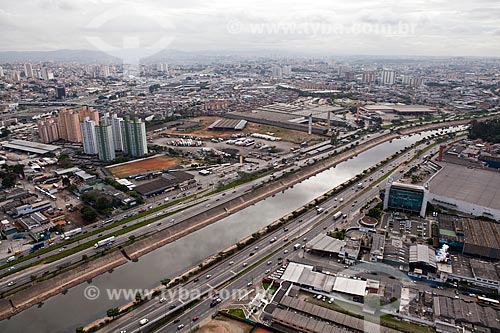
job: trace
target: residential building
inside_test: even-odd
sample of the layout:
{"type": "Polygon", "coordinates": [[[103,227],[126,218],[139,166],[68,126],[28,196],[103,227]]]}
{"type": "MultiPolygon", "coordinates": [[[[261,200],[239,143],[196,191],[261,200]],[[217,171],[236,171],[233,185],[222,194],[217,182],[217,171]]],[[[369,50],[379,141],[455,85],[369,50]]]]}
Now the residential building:
{"type": "Polygon", "coordinates": [[[96,125],[95,121],[91,120],[87,116],[80,124],[84,154],[93,155],[97,154],[96,136],[94,128],[96,125]]]}
{"type": "Polygon", "coordinates": [[[107,113],[106,113],[103,118],[105,122],[105,124],[110,125],[111,125],[113,137],[114,150],[117,151],[122,151],[123,149],[123,144],[122,131],[121,129],[123,121],[123,118],[119,118],[115,113],[111,116],[107,113]]]}
{"type": "Polygon", "coordinates": [[[57,118],[53,117],[49,117],[47,118],[43,118],[37,122],[39,136],[42,143],[50,143],[56,141],[60,138],[58,125],[57,118]]]}
{"type": "Polygon", "coordinates": [[[110,161],[115,159],[115,151],[114,147],[113,136],[112,125],[107,124],[102,120],[99,125],[95,126],[95,138],[97,146],[97,150],[99,159],[105,161],[110,161]]]}
{"type": "Polygon", "coordinates": [[[395,71],[391,70],[383,70],[381,73],[381,78],[380,83],[384,85],[391,85],[395,83],[395,71]]]}
{"type": "Polygon", "coordinates": [[[123,149],[124,153],[133,157],[142,157],[148,153],[147,149],[146,132],[145,123],[136,117],[131,121],[127,115],[121,125],[121,130],[123,141],[123,149]]]}
{"type": "Polygon", "coordinates": [[[62,109],[58,116],[58,120],[59,132],[60,138],[70,142],[82,142],[82,136],[80,126],[80,120],[78,114],[73,110],[62,109]]]}
{"type": "Polygon", "coordinates": [[[28,78],[33,78],[34,75],[33,72],[32,64],[31,63],[28,63],[24,64],[24,69],[25,77],[28,78]]]}

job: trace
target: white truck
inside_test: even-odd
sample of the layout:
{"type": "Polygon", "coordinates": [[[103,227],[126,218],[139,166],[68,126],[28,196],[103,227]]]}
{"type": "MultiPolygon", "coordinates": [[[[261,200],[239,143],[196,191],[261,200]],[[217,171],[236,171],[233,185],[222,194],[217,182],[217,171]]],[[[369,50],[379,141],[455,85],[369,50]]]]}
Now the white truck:
{"type": "Polygon", "coordinates": [[[111,236],[111,237],[106,238],[99,241],[94,244],[94,248],[97,249],[97,248],[109,245],[114,242],[116,237],[115,236],[111,236]]]}
{"type": "Polygon", "coordinates": [[[301,244],[299,243],[298,243],[294,245],[294,250],[297,250],[301,248],[301,244]]]}
{"type": "Polygon", "coordinates": [[[82,228],[77,228],[73,229],[63,233],[61,236],[61,239],[69,239],[69,237],[76,235],[82,232],[82,228]]]}
{"type": "Polygon", "coordinates": [[[333,215],[333,220],[336,220],[340,218],[341,216],[342,218],[342,213],[343,212],[339,211],[333,215]]]}

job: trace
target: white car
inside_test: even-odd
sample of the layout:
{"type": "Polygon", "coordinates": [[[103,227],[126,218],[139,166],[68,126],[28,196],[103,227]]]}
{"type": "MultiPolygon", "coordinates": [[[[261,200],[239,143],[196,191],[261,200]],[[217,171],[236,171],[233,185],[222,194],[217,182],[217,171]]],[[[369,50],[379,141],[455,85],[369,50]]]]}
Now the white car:
{"type": "Polygon", "coordinates": [[[144,318],[140,320],[139,323],[140,325],[144,325],[148,323],[150,321],[146,318],[144,318]]]}
{"type": "Polygon", "coordinates": [[[167,299],[163,297],[164,298],[160,298],[159,302],[162,303],[166,301],[167,301],[167,299]]]}
{"type": "Polygon", "coordinates": [[[213,275],[209,274],[207,276],[206,274],[206,279],[212,278],[210,277],[213,275]]]}
{"type": "Polygon", "coordinates": [[[11,281],[6,285],[8,286],[12,286],[16,284],[16,282],[15,281],[11,281]]]}

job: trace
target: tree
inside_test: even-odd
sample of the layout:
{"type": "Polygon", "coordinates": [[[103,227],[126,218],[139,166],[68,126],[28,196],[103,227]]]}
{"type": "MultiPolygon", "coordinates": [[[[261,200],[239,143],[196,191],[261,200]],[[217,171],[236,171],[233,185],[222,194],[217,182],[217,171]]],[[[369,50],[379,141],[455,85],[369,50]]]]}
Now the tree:
{"type": "Polygon", "coordinates": [[[170,282],[171,280],[167,278],[166,279],[162,279],[161,282],[162,285],[167,286],[170,282]]]}
{"type": "Polygon", "coordinates": [[[75,329],[75,331],[77,333],[83,333],[84,331],[84,327],[82,326],[78,327],[75,329]]]}
{"type": "Polygon", "coordinates": [[[66,177],[62,179],[62,184],[64,187],[68,187],[71,183],[69,178],[66,177]]]}
{"type": "Polygon", "coordinates": [[[118,307],[113,307],[115,308],[111,308],[106,311],[107,316],[110,317],[114,318],[115,317],[119,315],[120,311],[118,307]]]}
{"type": "Polygon", "coordinates": [[[81,214],[82,218],[86,221],[91,222],[95,220],[97,216],[96,212],[91,208],[89,207],[85,207],[81,209],[81,214]]]}
{"type": "Polygon", "coordinates": [[[137,304],[138,303],[142,302],[143,298],[141,292],[138,291],[135,296],[135,300],[137,304]]]}

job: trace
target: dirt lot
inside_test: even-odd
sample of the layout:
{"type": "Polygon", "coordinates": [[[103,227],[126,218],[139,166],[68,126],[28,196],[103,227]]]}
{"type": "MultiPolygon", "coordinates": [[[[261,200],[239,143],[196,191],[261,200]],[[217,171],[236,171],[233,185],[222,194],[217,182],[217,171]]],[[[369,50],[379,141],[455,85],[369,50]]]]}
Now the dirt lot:
{"type": "Polygon", "coordinates": [[[173,166],[179,164],[179,160],[178,159],[165,156],[158,156],[154,157],[141,160],[128,163],[113,167],[107,169],[114,175],[119,178],[126,177],[132,175],[144,173],[153,171],[157,171],[172,167],[173,166]]]}
{"type": "Polygon", "coordinates": [[[197,332],[202,333],[249,333],[252,328],[250,325],[236,321],[231,320],[226,318],[221,318],[217,320],[212,320],[207,323],[200,328],[197,332]]]}
{"type": "MultiPolygon", "coordinates": [[[[284,141],[296,143],[298,144],[306,140],[310,140],[319,142],[321,137],[317,135],[309,135],[304,132],[286,129],[262,124],[252,123],[249,122],[242,132],[246,134],[253,133],[266,134],[279,137],[284,141]]],[[[192,131],[184,132],[178,132],[173,129],[166,130],[164,133],[177,136],[194,136],[202,138],[217,138],[221,137],[223,138],[231,136],[232,134],[239,133],[238,131],[214,131],[208,130],[208,126],[221,117],[205,117],[200,117],[189,119],[194,122],[200,122],[204,127],[192,131]]]]}

